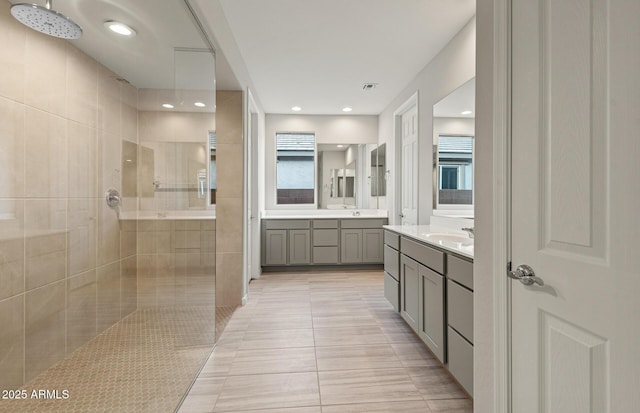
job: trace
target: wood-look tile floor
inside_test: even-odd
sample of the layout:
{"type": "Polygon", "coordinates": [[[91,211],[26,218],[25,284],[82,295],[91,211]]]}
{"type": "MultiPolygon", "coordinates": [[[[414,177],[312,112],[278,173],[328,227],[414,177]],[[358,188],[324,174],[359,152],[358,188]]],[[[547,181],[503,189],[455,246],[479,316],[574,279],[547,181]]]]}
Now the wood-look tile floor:
{"type": "Polygon", "coordinates": [[[379,412],[472,413],[472,402],[383,297],[383,271],[268,273],[250,284],[250,296],[248,305],[236,310],[214,350],[179,409],[180,413],[252,412],[277,413],[372,413],[379,412]]]}

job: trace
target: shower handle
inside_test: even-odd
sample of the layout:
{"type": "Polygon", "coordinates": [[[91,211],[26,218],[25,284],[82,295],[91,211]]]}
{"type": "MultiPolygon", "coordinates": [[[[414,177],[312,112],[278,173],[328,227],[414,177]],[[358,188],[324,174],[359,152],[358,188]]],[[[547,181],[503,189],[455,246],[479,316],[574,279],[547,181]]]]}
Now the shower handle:
{"type": "Polygon", "coordinates": [[[109,207],[113,209],[118,208],[121,204],[121,200],[122,202],[120,195],[118,191],[114,189],[110,189],[105,193],[105,197],[106,203],[109,207]]]}

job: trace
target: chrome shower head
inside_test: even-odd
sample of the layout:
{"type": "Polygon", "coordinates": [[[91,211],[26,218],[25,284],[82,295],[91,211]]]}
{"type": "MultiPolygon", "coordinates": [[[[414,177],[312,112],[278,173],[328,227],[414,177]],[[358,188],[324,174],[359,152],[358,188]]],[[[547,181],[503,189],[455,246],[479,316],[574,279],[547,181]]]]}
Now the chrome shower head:
{"type": "Polygon", "coordinates": [[[56,37],[66,39],[77,39],[81,37],[82,33],[82,28],[65,15],[51,9],[51,0],[47,0],[45,7],[34,4],[22,3],[11,5],[11,13],[18,21],[31,28],[42,33],[56,37]]]}

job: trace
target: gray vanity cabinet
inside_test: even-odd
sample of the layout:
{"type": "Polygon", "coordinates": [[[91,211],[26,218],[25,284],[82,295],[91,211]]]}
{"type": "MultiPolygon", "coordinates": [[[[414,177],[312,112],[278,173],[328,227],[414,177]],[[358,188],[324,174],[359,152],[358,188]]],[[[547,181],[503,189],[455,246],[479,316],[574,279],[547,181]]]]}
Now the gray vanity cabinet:
{"type": "Polygon", "coordinates": [[[386,219],[371,218],[345,219],[330,219],[266,219],[262,221],[262,266],[268,266],[346,265],[363,264],[382,264],[384,260],[383,255],[383,233],[382,226],[386,223],[386,219]]]}
{"type": "Polygon", "coordinates": [[[402,254],[400,264],[400,314],[405,321],[414,331],[418,330],[420,314],[420,283],[419,264],[414,260],[402,254]]]}
{"type": "Polygon", "coordinates": [[[358,264],[362,263],[371,264],[378,264],[383,263],[384,259],[383,254],[383,231],[382,226],[386,221],[382,219],[343,219],[341,222],[341,232],[340,236],[341,244],[341,262],[344,264],[358,264]]]}
{"type": "Polygon", "coordinates": [[[451,255],[447,255],[447,297],[448,329],[448,369],[468,393],[473,394],[473,283],[473,262],[451,255]]]}
{"type": "Polygon", "coordinates": [[[345,264],[356,263],[363,263],[363,234],[362,229],[341,229],[341,262],[345,264]]]}
{"type": "Polygon", "coordinates": [[[295,230],[289,230],[289,265],[307,265],[311,263],[311,239],[310,241],[311,233],[309,229],[297,229],[295,230]]]}
{"type": "Polygon", "coordinates": [[[287,230],[277,230],[274,229],[265,231],[265,258],[264,260],[266,265],[286,265],[287,261],[287,230]]]}
{"type": "Polygon", "coordinates": [[[445,361],[445,341],[444,336],[445,332],[444,327],[445,314],[444,299],[444,277],[432,270],[420,264],[419,269],[419,295],[420,301],[419,308],[420,312],[418,322],[418,327],[417,332],[419,336],[428,346],[441,361],[445,361]]]}
{"type": "Polygon", "coordinates": [[[363,253],[362,263],[383,263],[383,229],[363,229],[363,253]]]}
{"type": "Polygon", "coordinates": [[[338,249],[339,241],[337,220],[317,220],[313,222],[314,227],[312,236],[313,240],[313,264],[322,264],[335,265],[339,263],[339,253],[338,249]]]}
{"type": "Polygon", "coordinates": [[[262,251],[263,257],[263,265],[272,266],[299,265],[307,265],[311,263],[311,225],[309,220],[268,220],[264,222],[262,251]]]}
{"type": "Polygon", "coordinates": [[[441,362],[445,364],[449,371],[469,394],[473,394],[473,264],[471,260],[426,244],[410,237],[386,230],[384,234],[384,295],[394,308],[396,308],[394,289],[398,288],[400,297],[399,310],[401,316],[441,362]],[[399,278],[394,277],[399,262],[399,278]]]}

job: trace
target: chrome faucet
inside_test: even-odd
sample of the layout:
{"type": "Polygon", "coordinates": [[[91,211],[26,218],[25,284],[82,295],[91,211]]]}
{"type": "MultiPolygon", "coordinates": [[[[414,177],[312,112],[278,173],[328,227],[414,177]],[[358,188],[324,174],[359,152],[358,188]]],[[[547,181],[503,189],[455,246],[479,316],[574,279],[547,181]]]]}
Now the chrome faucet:
{"type": "Polygon", "coordinates": [[[471,239],[474,239],[474,228],[462,228],[460,229],[468,233],[468,234],[471,239]]]}

